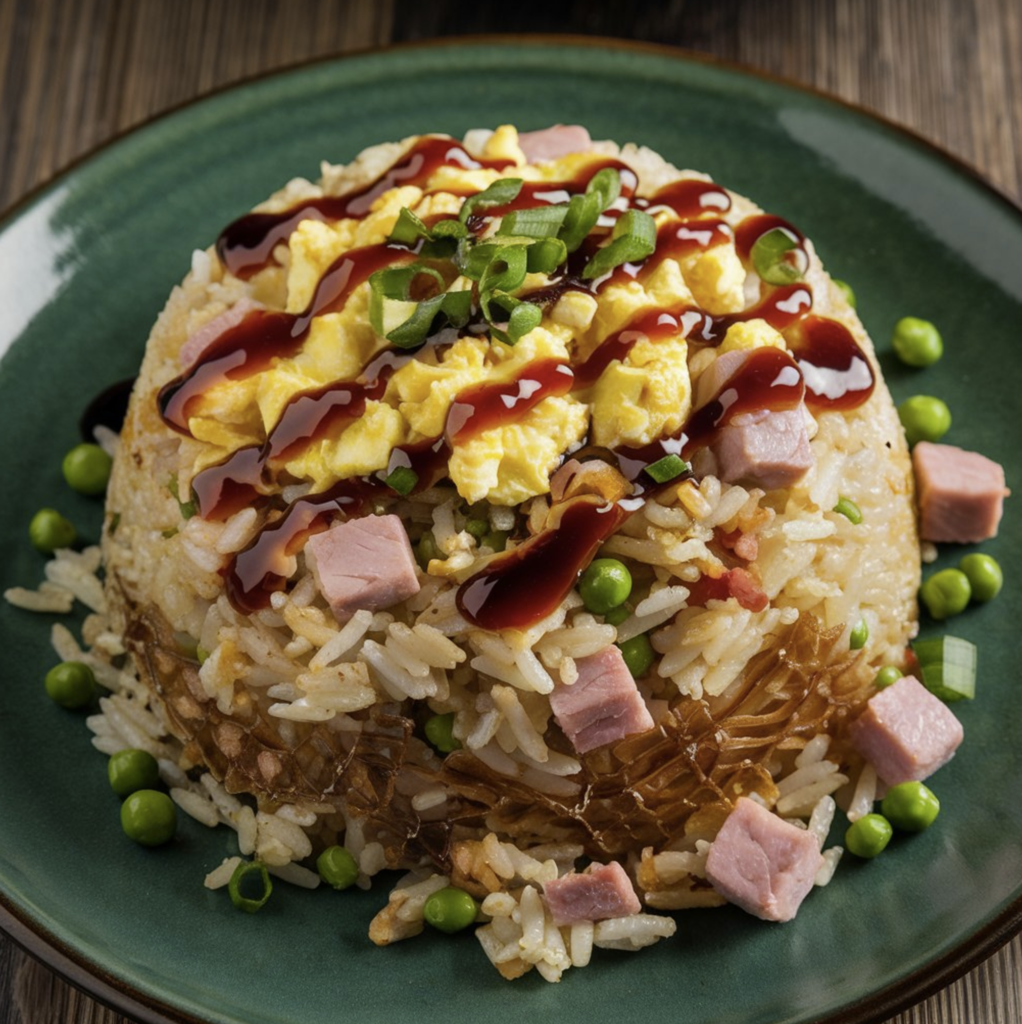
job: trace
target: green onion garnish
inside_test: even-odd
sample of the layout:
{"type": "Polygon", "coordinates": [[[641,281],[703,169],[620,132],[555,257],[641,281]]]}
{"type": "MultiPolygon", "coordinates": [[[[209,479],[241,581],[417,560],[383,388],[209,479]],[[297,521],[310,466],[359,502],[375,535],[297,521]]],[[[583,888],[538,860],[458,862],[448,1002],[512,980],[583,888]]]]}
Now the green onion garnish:
{"type": "Polygon", "coordinates": [[[618,218],[613,230],[611,242],[597,251],[582,272],[582,278],[589,279],[602,276],[621,264],[638,261],[647,257],[655,251],[657,230],[655,220],[648,214],[639,210],[629,210],[618,218]]]}
{"type": "Polygon", "coordinates": [[[943,701],[948,702],[975,698],[977,647],[968,641],[952,635],[929,640],[917,640],[911,644],[919,664],[921,680],[928,689],[943,701]]]}
{"type": "Polygon", "coordinates": [[[832,510],[846,517],[852,524],[857,525],[861,523],[863,518],[861,511],[857,504],[847,497],[841,496],[832,510]]]}
{"type": "Polygon", "coordinates": [[[402,208],[387,242],[408,245],[414,244],[420,238],[431,238],[431,231],[420,218],[407,208],[402,208]]]}
{"type": "Polygon", "coordinates": [[[540,273],[551,275],[567,258],[567,247],[562,240],[555,238],[546,238],[538,240],[528,247],[527,269],[529,273],[540,273]]]}
{"type": "Polygon", "coordinates": [[[235,869],[228,884],[229,895],[235,907],[248,913],[255,913],[266,903],[272,892],[272,884],[266,867],[259,861],[242,861],[235,869]],[[242,886],[246,877],[258,874],[260,878],[262,893],[257,899],[245,896],[242,891],[242,886]]]}
{"type": "Polygon", "coordinates": [[[656,483],[665,483],[679,476],[690,468],[677,454],[670,454],[645,467],[645,471],[656,483]]]}
{"type": "Polygon", "coordinates": [[[497,236],[526,236],[532,238],[548,238],[557,236],[568,210],[567,205],[561,204],[513,211],[505,215],[497,232],[497,236]]]}
{"type": "Polygon", "coordinates": [[[595,174],[588,184],[586,189],[587,193],[594,193],[598,195],[601,203],[601,212],[611,206],[618,199],[621,189],[620,172],[613,168],[603,168],[595,174]]]}
{"type": "Polygon", "coordinates": [[[502,206],[512,202],[518,195],[523,183],[522,179],[512,178],[503,178],[494,182],[481,192],[469,197],[463,204],[459,214],[459,220],[464,224],[476,209],[497,206],[502,206]]]}
{"type": "Polygon", "coordinates": [[[501,248],[485,269],[479,281],[480,298],[482,307],[486,312],[486,303],[483,297],[484,293],[498,291],[508,292],[521,286],[526,276],[528,257],[526,247],[516,245],[501,248]]]}
{"type": "Polygon", "coordinates": [[[756,240],[751,249],[752,262],[759,276],[767,283],[781,285],[793,283],[802,279],[803,271],[790,254],[799,250],[799,240],[789,231],[778,227],[767,231],[756,240]]]}
{"type": "Polygon", "coordinates": [[[451,325],[457,327],[467,322],[471,311],[471,295],[469,291],[446,292],[444,279],[436,270],[418,261],[410,265],[385,269],[370,276],[370,321],[376,333],[400,347],[411,348],[422,344],[429,335],[438,315],[443,314],[451,325]],[[412,289],[423,279],[437,293],[422,301],[412,300],[412,289]]]}
{"type": "Polygon", "coordinates": [[[488,317],[491,321],[491,335],[504,342],[513,345],[542,322],[542,308],[505,293],[499,293],[490,293],[486,296],[485,307],[488,317]],[[495,306],[507,314],[506,330],[499,325],[500,321],[493,315],[495,306]]]}
{"type": "Polygon", "coordinates": [[[392,471],[384,480],[385,484],[402,496],[406,496],[412,492],[418,483],[418,474],[409,467],[399,466],[392,471]]]}

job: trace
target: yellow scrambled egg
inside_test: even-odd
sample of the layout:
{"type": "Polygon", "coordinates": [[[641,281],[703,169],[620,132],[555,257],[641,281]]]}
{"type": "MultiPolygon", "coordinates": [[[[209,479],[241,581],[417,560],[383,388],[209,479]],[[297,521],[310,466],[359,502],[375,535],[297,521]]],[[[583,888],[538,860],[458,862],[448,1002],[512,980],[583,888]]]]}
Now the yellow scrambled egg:
{"type": "MultiPolygon", "coordinates": [[[[459,338],[454,344],[415,358],[393,373],[381,398],[367,401],[364,414],[335,435],[316,442],[283,466],[289,475],[321,491],[341,478],[385,471],[393,448],[443,435],[452,405],[468,386],[520,379],[534,360],[554,360],[577,365],[645,310],[698,306],[714,315],[742,309],[745,272],[732,244],[718,246],[681,260],[663,259],[646,275],[601,289],[597,296],[570,290],[547,309],[542,323],[511,346],[484,334],[459,338]]],[[[487,429],[452,447],[449,476],[465,500],[512,505],[549,491],[549,478],[566,453],[585,441],[607,446],[643,444],[680,428],[692,407],[687,343],[683,336],[664,339],[638,339],[623,359],[613,359],[593,387],[564,396],[547,396],[518,420],[487,429]]],[[[370,326],[368,284],[361,284],[340,310],[316,316],[301,351],[250,378],[208,389],[189,425],[194,436],[210,444],[195,469],[218,462],[238,447],[262,443],[292,395],[334,381],[355,380],[377,352],[388,345],[370,326]]],[[[424,189],[406,185],[382,194],[364,220],[303,221],[288,239],[286,312],[299,313],[307,308],[325,271],[348,250],[385,242],[404,206],[423,219],[457,215],[465,196],[509,175],[535,181],[570,180],[596,158],[580,153],[539,165],[528,165],[514,128],[504,125],[490,136],[483,155],[515,164],[504,171],[443,166],[424,189]]],[[[773,330],[761,321],[732,326],[720,351],[778,343],[765,333],[773,330]]],[[[543,287],[546,278],[530,274],[529,287],[543,287]]],[[[461,280],[452,289],[472,284],[461,280]]]]}

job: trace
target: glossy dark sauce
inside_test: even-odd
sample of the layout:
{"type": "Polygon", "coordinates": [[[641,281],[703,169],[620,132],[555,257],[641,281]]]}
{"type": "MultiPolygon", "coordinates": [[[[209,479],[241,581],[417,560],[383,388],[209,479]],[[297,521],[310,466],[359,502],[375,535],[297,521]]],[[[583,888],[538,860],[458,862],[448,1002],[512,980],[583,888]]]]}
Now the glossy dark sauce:
{"type": "Polygon", "coordinates": [[[562,396],[574,389],[575,378],[570,366],[556,359],[541,359],[531,363],[511,382],[484,382],[460,391],[449,408],[445,432],[450,444],[463,444],[482,432],[519,421],[545,398],[562,396]]]}
{"type": "Polygon", "coordinates": [[[565,508],[558,525],[535,536],[511,551],[496,558],[459,588],[456,598],[457,608],[468,621],[484,630],[526,629],[556,610],[577,582],[579,572],[590,562],[601,544],[616,531],[629,515],[620,505],[603,503],[589,498],[575,500],[565,508]]]}
{"type": "Polygon", "coordinates": [[[875,376],[868,360],[849,330],[840,322],[817,316],[807,316],[787,336],[789,346],[798,363],[806,382],[806,402],[811,408],[821,409],[850,410],[864,403],[871,395],[875,387],[875,376]]]}

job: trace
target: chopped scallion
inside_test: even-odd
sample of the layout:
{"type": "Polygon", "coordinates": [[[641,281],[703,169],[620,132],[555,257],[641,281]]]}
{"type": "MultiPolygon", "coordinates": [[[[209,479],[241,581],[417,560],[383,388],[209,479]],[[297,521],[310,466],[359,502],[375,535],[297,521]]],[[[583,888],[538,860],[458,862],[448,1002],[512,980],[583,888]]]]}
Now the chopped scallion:
{"type": "Polygon", "coordinates": [[[940,638],[914,641],[912,647],[919,664],[921,681],[935,695],[947,703],[963,699],[971,699],[975,696],[977,649],[971,642],[954,636],[945,636],[940,638]]]}
{"type": "Polygon", "coordinates": [[[859,650],[863,648],[867,642],[869,637],[869,627],[866,619],[860,619],[851,631],[850,636],[849,645],[851,650],[859,650]]]}
{"type": "Polygon", "coordinates": [[[409,467],[399,466],[392,471],[385,479],[385,484],[402,496],[406,496],[412,492],[418,483],[418,474],[409,467]]]}
{"type": "Polygon", "coordinates": [[[847,497],[841,496],[834,507],[833,511],[842,515],[849,520],[852,524],[857,525],[861,523],[863,518],[859,506],[853,501],[847,497]]]}
{"type": "Polygon", "coordinates": [[[564,204],[512,211],[504,217],[497,232],[497,236],[524,236],[537,239],[556,237],[569,208],[564,204]]]}
{"type": "Polygon", "coordinates": [[[460,221],[464,224],[477,209],[505,205],[512,202],[518,195],[523,183],[522,179],[512,178],[503,178],[496,181],[482,191],[465,200],[459,214],[460,221]]]}
{"type": "Polygon", "coordinates": [[[255,913],[266,903],[272,892],[272,884],[266,866],[259,861],[243,861],[235,869],[228,884],[229,895],[235,907],[248,913],[255,913]],[[255,898],[244,895],[242,888],[246,878],[258,874],[261,886],[261,894],[255,898]]]}
{"type": "Polygon", "coordinates": [[[587,264],[582,273],[584,279],[599,277],[609,272],[619,265],[644,259],[655,251],[657,230],[655,221],[649,214],[639,210],[629,210],[618,219],[613,230],[611,242],[597,251],[587,264]]]}
{"type": "Polygon", "coordinates": [[[562,240],[555,238],[543,238],[530,245],[527,251],[527,269],[529,273],[541,273],[550,275],[567,259],[567,247],[562,240]]]}
{"type": "Polygon", "coordinates": [[[656,483],[665,483],[679,476],[688,470],[689,465],[676,454],[670,454],[645,467],[645,471],[656,483]]]}
{"type": "Polygon", "coordinates": [[[798,239],[790,231],[777,227],[766,232],[757,239],[751,248],[751,258],[756,271],[765,282],[777,285],[789,284],[801,280],[805,268],[800,265],[805,259],[798,239]]]}

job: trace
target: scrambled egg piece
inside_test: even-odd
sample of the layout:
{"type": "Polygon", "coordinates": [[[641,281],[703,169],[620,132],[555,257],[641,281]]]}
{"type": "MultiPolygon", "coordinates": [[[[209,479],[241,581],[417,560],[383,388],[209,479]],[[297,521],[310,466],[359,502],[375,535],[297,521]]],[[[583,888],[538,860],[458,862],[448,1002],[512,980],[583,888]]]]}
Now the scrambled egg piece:
{"type": "Polygon", "coordinates": [[[741,321],[731,325],[717,350],[718,354],[742,350],[750,351],[758,348],[775,347],[783,350],[787,347],[783,336],[765,320],[757,318],[747,321],[741,321]]]}
{"type": "Polygon", "coordinates": [[[744,307],[744,285],[746,273],[733,243],[718,245],[681,260],[681,266],[685,280],[699,306],[714,316],[741,311],[744,307]]]}

